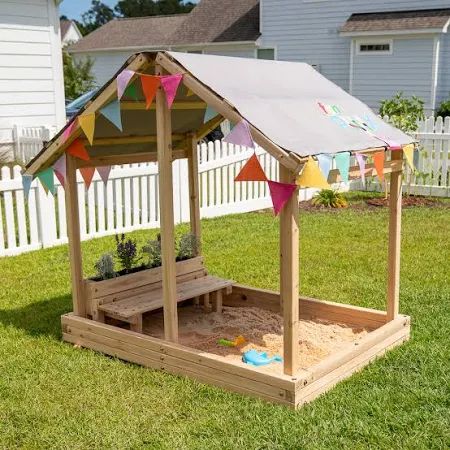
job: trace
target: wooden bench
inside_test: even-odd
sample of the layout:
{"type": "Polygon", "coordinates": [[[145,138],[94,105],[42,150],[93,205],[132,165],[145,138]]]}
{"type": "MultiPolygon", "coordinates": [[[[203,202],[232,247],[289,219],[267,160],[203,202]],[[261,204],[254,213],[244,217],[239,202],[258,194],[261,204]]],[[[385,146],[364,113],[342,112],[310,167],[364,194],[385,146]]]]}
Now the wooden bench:
{"type": "MultiPolygon", "coordinates": [[[[150,283],[135,287],[129,280],[125,280],[123,291],[111,293],[97,300],[94,317],[97,321],[104,322],[105,317],[113,318],[130,324],[130,329],[137,332],[142,332],[142,324],[143,314],[163,307],[162,278],[161,268],[146,270],[150,283]]],[[[203,258],[198,257],[190,260],[177,263],[177,302],[193,299],[195,305],[200,305],[200,299],[203,298],[203,307],[205,311],[209,311],[211,307],[213,311],[222,312],[222,299],[223,293],[230,294],[233,281],[219,278],[208,274],[203,264],[203,258]],[[210,303],[210,294],[213,294],[212,305],[210,303]]],[[[130,277],[134,276],[142,282],[145,278],[133,274],[126,276],[130,277]]],[[[116,284],[120,282],[120,277],[113,280],[116,284]]]]}

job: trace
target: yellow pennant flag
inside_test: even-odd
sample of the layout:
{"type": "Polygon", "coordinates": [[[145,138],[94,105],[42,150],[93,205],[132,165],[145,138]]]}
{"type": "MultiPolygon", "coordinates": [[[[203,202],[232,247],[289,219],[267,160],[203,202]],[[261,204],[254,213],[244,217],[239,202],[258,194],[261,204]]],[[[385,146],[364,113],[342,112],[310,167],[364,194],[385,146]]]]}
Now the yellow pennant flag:
{"type": "Polygon", "coordinates": [[[194,92],[190,89],[188,88],[186,93],[186,97],[189,97],[194,95],[194,92]]]}
{"type": "Polygon", "coordinates": [[[413,144],[408,144],[403,147],[403,152],[405,156],[407,162],[411,169],[414,170],[414,155],[415,145],[413,144]]]}
{"type": "Polygon", "coordinates": [[[80,116],[79,115],[78,121],[79,119],[79,124],[83,131],[91,146],[93,144],[95,127],[95,113],[90,113],[88,114],[84,114],[80,116]]]}
{"type": "Polygon", "coordinates": [[[310,156],[305,164],[302,171],[296,180],[296,184],[303,187],[314,187],[318,188],[329,189],[330,187],[326,179],[322,173],[319,167],[317,162],[310,156]]]}

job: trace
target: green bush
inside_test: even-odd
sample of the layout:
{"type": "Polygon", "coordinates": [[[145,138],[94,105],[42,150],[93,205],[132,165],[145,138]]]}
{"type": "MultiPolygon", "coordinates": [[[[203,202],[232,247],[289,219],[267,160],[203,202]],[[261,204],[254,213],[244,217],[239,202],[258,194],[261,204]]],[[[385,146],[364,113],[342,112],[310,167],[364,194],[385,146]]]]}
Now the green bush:
{"type": "Polygon", "coordinates": [[[330,208],[344,208],[348,206],[348,202],[342,194],[334,190],[328,189],[323,189],[313,196],[312,203],[314,206],[318,206],[330,208]]]}
{"type": "Polygon", "coordinates": [[[442,102],[441,103],[437,111],[436,112],[436,117],[440,116],[444,118],[448,116],[450,116],[450,99],[447,100],[442,102]]]}
{"type": "Polygon", "coordinates": [[[391,124],[396,127],[407,133],[416,131],[418,128],[418,121],[423,120],[424,118],[424,101],[420,99],[416,96],[412,96],[411,98],[404,97],[403,93],[399,91],[393,98],[384,100],[381,103],[379,113],[382,117],[387,115],[390,119],[391,124]]]}

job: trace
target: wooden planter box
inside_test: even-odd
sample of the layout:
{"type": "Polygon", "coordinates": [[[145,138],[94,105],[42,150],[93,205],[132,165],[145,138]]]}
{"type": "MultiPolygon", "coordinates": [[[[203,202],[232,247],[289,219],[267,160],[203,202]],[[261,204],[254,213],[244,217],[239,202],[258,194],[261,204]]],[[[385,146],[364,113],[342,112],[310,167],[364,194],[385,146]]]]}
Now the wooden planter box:
{"type": "MultiPolygon", "coordinates": [[[[156,267],[158,268],[146,269],[133,273],[106,280],[96,281],[88,279],[84,280],[84,294],[86,302],[86,311],[87,315],[97,321],[97,307],[100,305],[117,301],[143,294],[155,287],[157,283],[161,283],[162,277],[162,267],[156,267]]],[[[176,266],[177,280],[186,280],[200,277],[205,275],[206,273],[202,257],[196,257],[188,260],[176,262],[176,266]]]]}
{"type": "MultiPolygon", "coordinates": [[[[300,318],[309,319],[320,319],[342,324],[372,329],[367,335],[305,370],[300,370],[293,376],[270,373],[261,368],[255,368],[247,364],[229,361],[222,357],[124,329],[69,314],[62,316],[63,339],[68,342],[104,353],[127,361],[179,375],[191,377],[201,382],[218,386],[240,393],[254,396],[296,408],[313,399],[330,389],[337,383],[359,370],[390,349],[409,339],[410,329],[410,317],[400,315],[388,322],[386,312],[371,309],[301,297],[299,301],[300,318]]],[[[256,306],[274,311],[280,311],[280,293],[238,285],[234,285],[232,293],[224,297],[224,306],[256,306]]],[[[128,276],[130,280],[139,279],[139,273],[128,276]]],[[[132,280],[131,285],[136,286],[137,282],[132,280]]],[[[88,283],[92,293],[94,287],[88,283]]]]}

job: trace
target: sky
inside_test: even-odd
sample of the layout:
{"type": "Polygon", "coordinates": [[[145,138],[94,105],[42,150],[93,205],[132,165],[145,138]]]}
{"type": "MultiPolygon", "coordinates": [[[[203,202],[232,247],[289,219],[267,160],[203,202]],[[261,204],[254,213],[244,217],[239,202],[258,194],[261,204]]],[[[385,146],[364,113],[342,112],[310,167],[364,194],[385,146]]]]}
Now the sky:
{"type": "MultiPolygon", "coordinates": [[[[69,18],[79,20],[81,19],[81,14],[85,12],[90,8],[92,1],[90,0],[63,0],[59,7],[60,15],[65,15],[69,18]]],[[[117,3],[118,0],[102,0],[102,2],[113,8],[117,3]]],[[[198,2],[195,0],[190,0],[194,3],[198,2]]]]}

